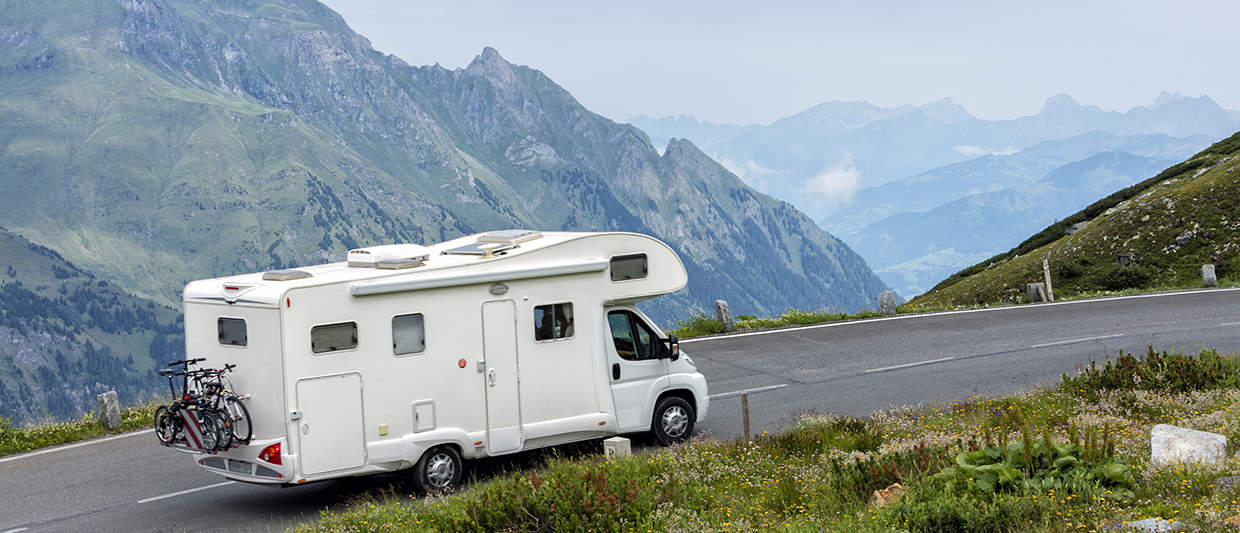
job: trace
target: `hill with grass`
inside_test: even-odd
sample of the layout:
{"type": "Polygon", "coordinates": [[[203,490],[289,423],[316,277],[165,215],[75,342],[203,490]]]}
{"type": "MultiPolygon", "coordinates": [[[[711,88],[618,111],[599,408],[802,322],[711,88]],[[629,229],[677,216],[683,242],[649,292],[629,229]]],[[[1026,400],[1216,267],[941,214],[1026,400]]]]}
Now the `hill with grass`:
{"type": "Polygon", "coordinates": [[[1220,282],[1240,281],[1240,157],[1240,132],[1145,180],[1117,192],[1042,230],[1012,249],[959,272],[910,302],[914,306],[969,305],[1020,301],[1027,283],[1043,281],[1042,260],[1048,258],[1057,298],[1085,292],[1194,287],[1201,285],[1200,272],[1202,264],[1214,264],[1220,282]]]}

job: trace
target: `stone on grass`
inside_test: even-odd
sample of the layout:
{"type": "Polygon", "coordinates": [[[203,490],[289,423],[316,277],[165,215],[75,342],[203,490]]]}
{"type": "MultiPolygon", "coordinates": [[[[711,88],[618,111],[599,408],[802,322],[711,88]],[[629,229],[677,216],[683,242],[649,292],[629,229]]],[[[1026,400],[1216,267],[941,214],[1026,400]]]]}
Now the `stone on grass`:
{"type": "Polygon", "coordinates": [[[112,429],[116,429],[121,427],[122,423],[117,391],[108,391],[97,396],[98,407],[97,411],[98,415],[105,426],[112,429]]]}
{"type": "Polygon", "coordinates": [[[1189,530],[1190,528],[1195,529],[1188,525],[1180,522],[1174,522],[1160,518],[1148,518],[1146,519],[1129,522],[1126,529],[1133,531],[1150,532],[1169,532],[1189,530]]]}
{"type": "Polygon", "coordinates": [[[717,318],[723,325],[725,331],[734,331],[736,327],[727,301],[720,299],[715,302],[717,318]]]}
{"type": "Polygon", "coordinates": [[[905,487],[899,483],[895,483],[882,490],[877,490],[873,492],[868,504],[868,508],[880,508],[888,504],[900,500],[906,491],[905,487]]]}
{"type": "Polygon", "coordinates": [[[611,437],[603,441],[605,457],[610,460],[613,460],[631,456],[631,443],[628,438],[620,437],[611,437]]]}
{"type": "Polygon", "coordinates": [[[1204,287],[1217,287],[1218,285],[1215,269],[1215,265],[1211,264],[1204,264],[1201,268],[1201,273],[1204,287]]]}
{"type": "Polygon", "coordinates": [[[1046,292],[1045,291],[1045,283],[1031,283],[1026,285],[1026,296],[1030,302],[1040,302],[1045,301],[1046,292]]]}
{"type": "Polygon", "coordinates": [[[878,312],[885,316],[895,316],[897,313],[897,304],[895,292],[891,290],[887,290],[880,294],[878,304],[878,312]]]}
{"type": "Polygon", "coordinates": [[[1240,528],[1240,515],[1236,515],[1227,518],[1222,521],[1221,524],[1231,529],[1236,529],[1240,528]]]}
{"type": "Polygon", "coordinates": [[[1219,434],[1193,430],[1165,424],[1160,424],[1153,427],[1151,434],[1151,461],[1156,465],[1164,465],[1176,463],[1195,463],[1220,464],[1224,461],[1227,442],[1227,438],[1219,434]]]}

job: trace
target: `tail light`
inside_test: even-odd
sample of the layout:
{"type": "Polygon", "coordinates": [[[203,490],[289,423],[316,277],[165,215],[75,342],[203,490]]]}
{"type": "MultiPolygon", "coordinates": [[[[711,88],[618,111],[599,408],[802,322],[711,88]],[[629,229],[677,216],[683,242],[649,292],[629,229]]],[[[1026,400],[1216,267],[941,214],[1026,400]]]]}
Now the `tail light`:
{"type": "Polygon", "coordinates": [[[258,456],[259,459],[274,465],[282,465],[281,452],[281,442],[277,442],[270,445],[263,449],[258,456]]]}

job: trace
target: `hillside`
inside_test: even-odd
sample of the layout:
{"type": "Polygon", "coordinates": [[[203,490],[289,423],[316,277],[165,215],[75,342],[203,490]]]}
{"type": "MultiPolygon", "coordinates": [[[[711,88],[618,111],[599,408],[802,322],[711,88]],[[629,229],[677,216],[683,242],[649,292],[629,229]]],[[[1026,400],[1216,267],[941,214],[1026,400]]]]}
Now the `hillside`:
{"type": "Polygon", "coordinates": [[[183,356],[182,327],[178,313],[169,308],[130,295],[112,283],[98,279],[63,259],[58,253],[0,228],[0,319],[0,417],[9,417],[20,421],[46,417],[64,418],[77,416],[94,407],[96,393],[117,389],[123,401],[131,402],[161,389],[154,373],[155,359],[162,362],[183,356]]]}
{"type": "Polygon", "coordinates": [[[1240,280],[1240,175],[1240,132],[1153,176],[1117,192],[1044,229],[1011,250],[959,272],[911,302],[914,306],[965,305],[1019,300],[1024,284],[1042,280],[1042,258],[1049,258],[1056,296],[1066,296],[1083,291],[1189,286],[1199,285],[1201,264],[1214,263],[1220,280],[1240,280]]]}

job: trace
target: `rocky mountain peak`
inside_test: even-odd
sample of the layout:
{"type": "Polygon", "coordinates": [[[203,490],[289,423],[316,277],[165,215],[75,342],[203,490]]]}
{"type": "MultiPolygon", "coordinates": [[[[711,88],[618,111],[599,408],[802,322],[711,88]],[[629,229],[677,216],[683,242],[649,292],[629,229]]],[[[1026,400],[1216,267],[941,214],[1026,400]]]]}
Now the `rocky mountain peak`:
{"type": "Polygon", "coordinates": [[[1044,105],[1039,114],[1046,114],[1076,111],[1083,107],[1079,102],[1069,95],[1065,93],[1060,93],[1046,99],[1044,105]]]}

